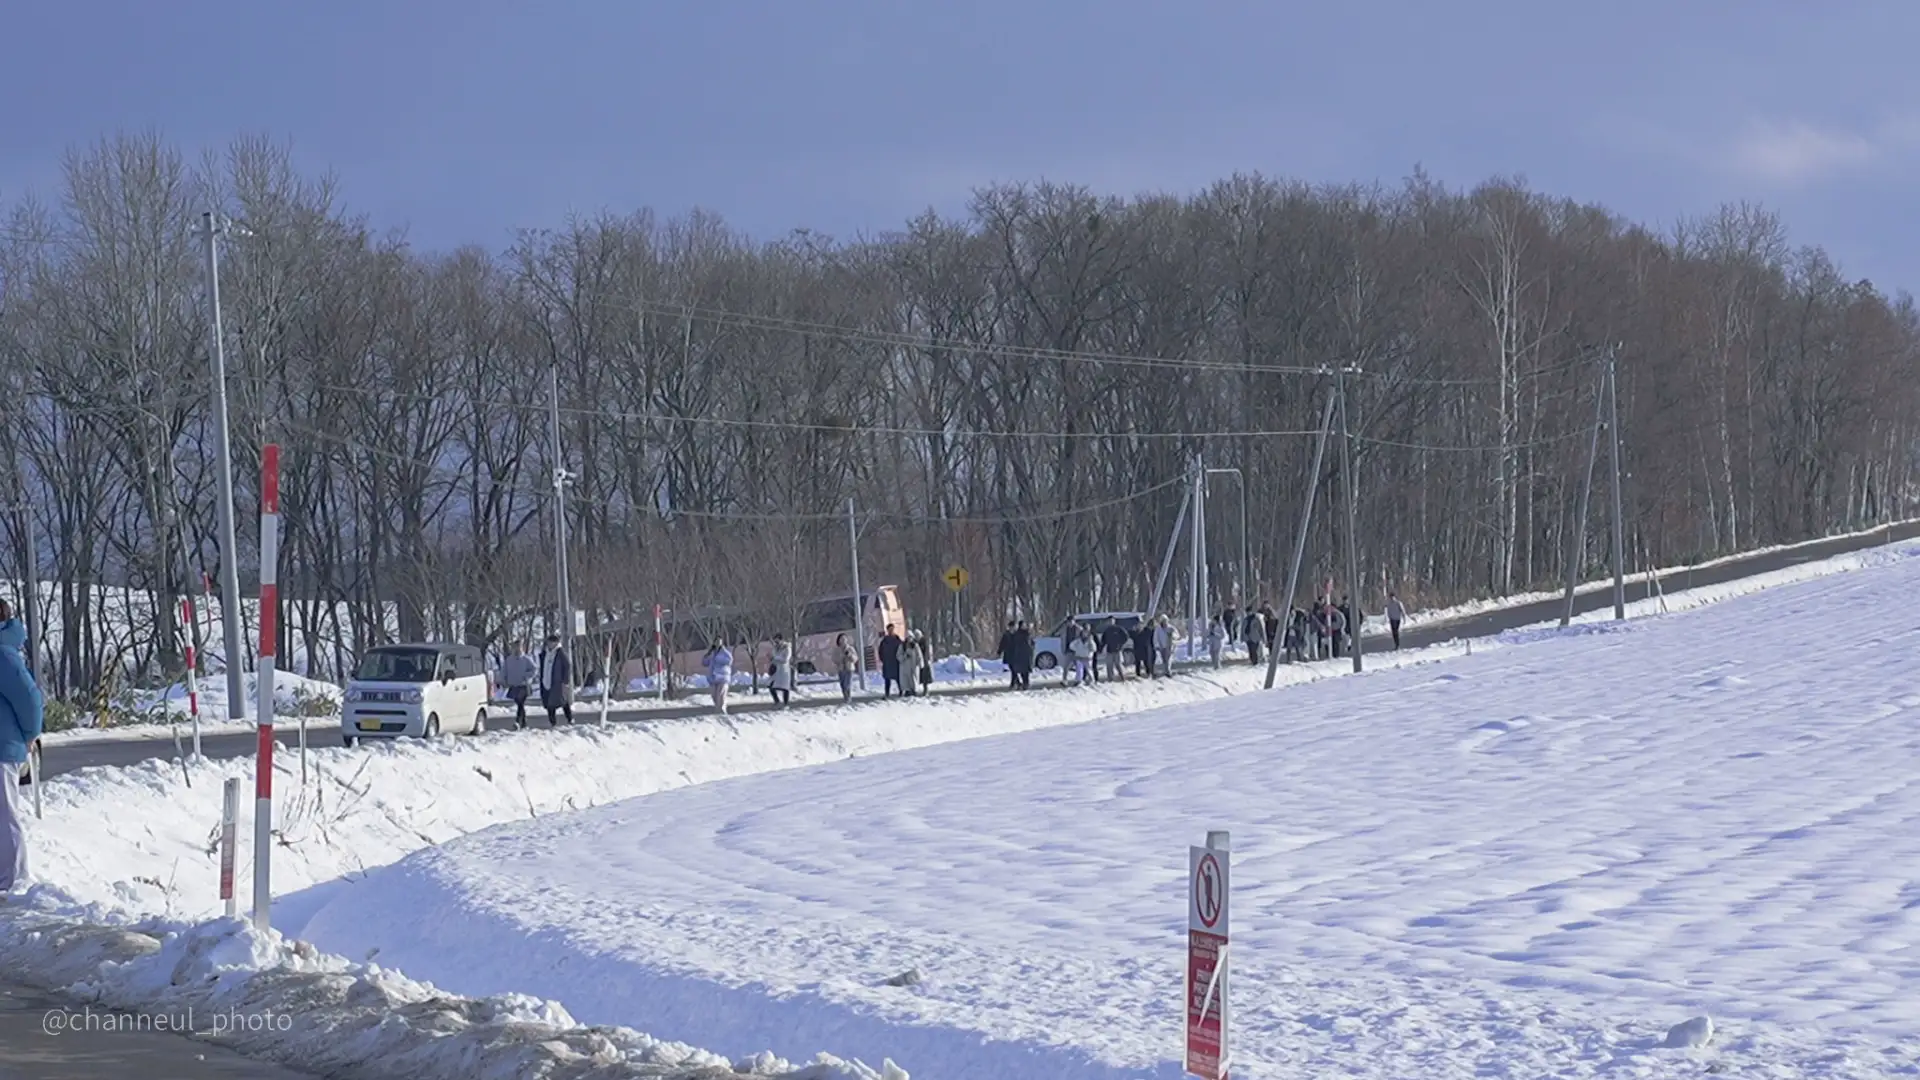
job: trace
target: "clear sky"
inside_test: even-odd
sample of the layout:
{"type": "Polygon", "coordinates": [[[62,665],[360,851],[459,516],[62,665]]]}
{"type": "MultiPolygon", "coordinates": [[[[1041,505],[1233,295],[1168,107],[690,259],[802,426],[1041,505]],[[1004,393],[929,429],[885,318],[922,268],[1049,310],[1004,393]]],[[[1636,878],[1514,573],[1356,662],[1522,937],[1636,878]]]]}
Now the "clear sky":
{"type": "Polygon", "coordinates": [[[118,130],[158,130],[192,151],[257,131],[291,142],[302,165],[337,172],[348,206],[428,247],[507,244],[515,227],[558,225],[570,211],[707,208],[765,239],[802,226],[841,237],[890,229],[925,207],[958,212],[979,183],[1047,178],[1119,193],[1193,190],[1239,169],[1320,181],[1398,181],[1418,165],[1452,186],[1509,173],[1549,192],[1600,202],[1659,228],[1727,201],[1753,200],[1783,212],[1796,242],[1824,244],[1852,275],[1872,277],[1890,291],[1920,286],[1920,224],[1913,195],[1920,168],[1920,6],[1916,0],[1338,0],[1314,3],[1151,0],[326,0],[5,0],[0,20],[0,202],[29,189],[52,192],[64,150],[118,130]]]}

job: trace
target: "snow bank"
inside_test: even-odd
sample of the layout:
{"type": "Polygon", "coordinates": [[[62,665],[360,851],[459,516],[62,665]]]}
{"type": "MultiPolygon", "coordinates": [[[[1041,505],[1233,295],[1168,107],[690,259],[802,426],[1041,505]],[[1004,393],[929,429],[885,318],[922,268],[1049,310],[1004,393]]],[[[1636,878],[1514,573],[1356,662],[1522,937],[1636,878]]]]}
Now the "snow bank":
{"type": "Polygon", "coordinates": [[[823,1055],[804,1068],[765,1054],[735,1062],[693,1047],[657,1040],[628,1028],[580,1026],[559,1005],[516,994],[480,999],[457,997],[371,964],[355,964],[235,919],[184,925],[155,920],[119,925],[75,919],[73,901],[42,886],[0,911],[0,950],[9,960],[9,974],[23,974],[40,986],[64,990],[89,1004],[167,1018],[163,1030],[182,1031],[249,1055],[324,1074],[428,1080],[622,1080],[645,1077],[707,1078],[734,1075],[802,1080],[908,1080],[889,1062],[879,1071],[823,1055]]]}
{"type": "Polygon", "coordinates": [[[1920,703],[1911,647],[1919,632],[1920,547],[1876,555],[1877,571],[1800,585],[1692,616],[1519,633],[1469,659],[1036,731],[690,787],[588,811],[507,825],[421,852],[334,892],[303,932],[324,947],[381,958],[476,994],[516,989],[558,998],[584,1020],[612,1023],[643,1015],[654,1032],[720,1049],[826,1047],[846,1056],[888,1053],[949,1080],[1105,1080],[1174,1073],[1186,844],[1220,826],[1233,830],[1236,1061],[1250,1075],[1413,1077],[1641,1075],[1699,1068],[1660,1049],[1706,1050],[1731,1075],[1868,1076],[1908,1065],[1920,1025],[1909,955],[1920,946],[1920,913],[1909,868],[1920,859],[1920,785],[1913,782],[1911,713],[1920,703]],[[1846,636],[1778,631],[1845,622],[1864,610],[1874,619],[1846,636]]]}
{"type": "MultiPolygon", "coordinates": [[[[341,886],[417,850],[494,825],[570,811],[693,784],[989,735],[1082,723],[1116,714],[1252,692],[1264,672],[1238,665],[1223,672],[1025,697],[933,698],[745,718],[647,721],[546,732],[496,732],[475,739],[310,750],[307,785],[291,753],[276,758],[275,924],[297,928],[341,886]]],[[[14,906],[0,907],[0,948],[11,974],[50,988],[92,984],[35,943],[69,931],[84,937],[114,919],[159,919],[157,935],[182,934],[217,914],[217,833],[221,782],[232,776],[251,786],[251,761],[210,762],[195,766],[190,788],[174,762],[149,761],[130,768],[80,770],[45,783],[46,820],[29,823],[29,844],[42,885],[28,927],[14,906]]],[[[1727,586],[1666,597],[1667,608],[1682,609],[1774,584],[1885,563],[1899,552],[1880,548],[1727,586]]],[[[1369,667],[1384,669],[1503,647],[1487,642],[1369,656],[1369,667]]],[[[1343,661],[1281,668],[1283,685],[1346,673],[1343,661]]],[[[249,878],[250,816],[242,814],[239,880],[249,878]]],[[[122,989],[113,1002],[140,1008],[134,989],[122,989]]],[[[1656,607],[1645,601],[1630,607],[1638,614],[1656,607]]]]}

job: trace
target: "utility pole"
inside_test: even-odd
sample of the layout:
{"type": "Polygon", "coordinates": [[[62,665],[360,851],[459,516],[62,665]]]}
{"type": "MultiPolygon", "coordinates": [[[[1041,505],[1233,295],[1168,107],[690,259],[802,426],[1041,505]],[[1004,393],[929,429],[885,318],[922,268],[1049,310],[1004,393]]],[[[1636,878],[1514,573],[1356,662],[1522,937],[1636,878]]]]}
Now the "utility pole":
{"type": "Polygon", "coordinates": [[[12,456],[16,519],[22,540],[22,564],[20,568],[23,592],[23,611],[21,616],[27,633],[26,657],[28,669],[37,686],[46,687],[41,664],[39,593],[39,562],[24,460],[20,453],[17,438],[8,443],[12,456]]]}
{"type": "Polygon", "coordinates": [[[217,475],[216,491],[219,522],[223,635],[229,719],[244,720],[245,708],[241,606],[238,577],[233,474],[219,286],[217,240],[225,231],[211,212],[203,214],[200,236],[204,242],[211,338],[210,359],[212,371],[217,475]]]}
{"type": "Polygon", "coordinates": [[[1340,465],[1345,498],[1346,534],[1346,555],[1353,622],[1351,626],[1353,670],[1358,673],[1363,670],[1363,650],[1364,598],[1361,592],[1357,566],[1356,499],[1352,466],[1351,437],[1348,402],[1345,390],[1346,369],[1342,368],[1336,380],[1341,434],[1341,458],[1340,465]]]}
{"type": "Polygon", "coordinates": [[[1190,496],[1193,503],[1188,600],[1188,617],[1186,631],[1187,658],[1191,661],[1197,615],[1200,603],[1199,593],[1203,571],[1203,559],[1202,548],[1204,544],[1203,503],[1202,489],[1203,477],[1197,454],[1190,465],[1192,472],[1190,496]]]}
{"type": "Polygon", "coordinates": [[[858,532],[855,511],[855,499],[849,496],[847,507],[855,614],[856,651],[858,658],[859,682],[862,695],[868,693],[869,681],[866,655],[867,647],[866,606],[862,596],[859,572],[858,543],[858,532]]]}
{"type": "MultiPolygon", "coordinates": [[[[1276,643],[1284,643],[1285,621],[1291,621],[1298,581],[1302,568],[1306,542],[1310,527],[1326,446],[1333,423],[1333,413],[1336,403],[1334,394],[1328,393],[1323,410],[1312,465],[1308,474],[1308,483],[1288,575],[1285,594],[1281,597],[1281,612],[1278,617],[1284,620],[1281,634],[1276,639],[1276,643]]],[[[1264,688],[1271,689],[1276,679],[1280,651],[1270,648],[1268,652],[1268,664],[1264,688]]]]}
{"type": "Polygon", "coordinates": [[[1624,532],[1622,502],[1622,471],[1620,435],[1618,412],[1617,347],[1609,351],[1607,375],[1609,422],[1611,449],[1613,514],[1612,525],[1612,565],[1614,580],[1614,607],[1616,620],[1625,620],[1625,597],[1623,563],[1624,532]]]}
{"type": "Polygon", "coordinates": [[[1608,400],[1607,381],[1603,375],[1596,397],[1596,412],[1585,476],[1578,504],[1576,525],[1569,550],[1563,614],[1559,625],[1564,628],[1569,625],[1574,613],[1577,583],[1584,556],[1593,473],[1599,450],[1599,435],[1604,423],[1604,409],[1608,400]]]}
{"type": "Polygon", "coordinates": [[[1169,541],[1147,607],[1146,615],[1150,619],[1156,619],[1160,614],[1160,604],[1171,569],[1181,533],[1191,508],[1191,498],[1183,498],[1180,505],[1169,541]]]}
{"type": "Polygon", "coordinates": [[[557,363],[550,368],[550,444],[553,461],[552,482],[555,500],[555,562],[559,628],[549,632],[558,634],[571,655],[573,646],[574,616],[570,593],[568,558],[568,533],[564,492],[569,475],[565,467],[562,449],[557,363]]]}

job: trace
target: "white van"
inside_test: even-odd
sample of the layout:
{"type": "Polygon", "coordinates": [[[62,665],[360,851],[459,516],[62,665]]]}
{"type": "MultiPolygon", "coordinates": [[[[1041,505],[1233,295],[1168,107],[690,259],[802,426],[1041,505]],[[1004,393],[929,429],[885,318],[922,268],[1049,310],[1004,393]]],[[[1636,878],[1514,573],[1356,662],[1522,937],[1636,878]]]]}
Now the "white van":
{"type": "Polygon", "coordinates": [[[484,731],[492,685],[481,650],[474,646],[438,644],[405,644],[374,647],[365,653],[345,693],[341,725],[343,740],[350,747],[360,738],[435,737],[444,732],[478,734],[484,731]]]}

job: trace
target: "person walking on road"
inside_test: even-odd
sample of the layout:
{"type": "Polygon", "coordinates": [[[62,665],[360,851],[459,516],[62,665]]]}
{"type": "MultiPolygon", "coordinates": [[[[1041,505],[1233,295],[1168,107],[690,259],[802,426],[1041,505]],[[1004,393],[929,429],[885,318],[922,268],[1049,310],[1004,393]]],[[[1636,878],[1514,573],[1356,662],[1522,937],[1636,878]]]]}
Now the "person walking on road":
{"type": "Polygon", "coordinates": [[[934,679],[933,662],[934,664],[933,647],[923,631],[915,631],[920,651],[919,679],[923,694],[930,694],[934,679]]]}
{"type": "Polygon", "coordinates": [[[1019,621],[1013,633],[1012,647],[1007,661],[1013,677],[1013,687],[1023,691],[1029,689],[1034,659],[1034,645],[1030,624],[1024,619],[1019,621]]]}
{"type": "Polygon", "coordinates": [[[772,639],[768,688],[773,701],[783,708],[790,706],[794,680],[793,647],[777,632],[772,639]]]}
{"type": "Polygon", "coordinates": [[[733,654],[723,642],[715,642],[709,649],[704,661],[710,693],[716,711],[723,716],[728,712],[728,693],[733,673],[733,654]]]}
{"type": "Polygon", "coordinates": [[[845,634],[841,634],[836,638],[835,645],[836,669],[844,704],[852,701],[852,682],[857,669],[858,657],[845,634]]]}
{"type": "Polygon", "coordinates": [[[1250,608],[1245,616],[1242,637],[1246,644],[1250,664],[1257,666],[1261,663],[1262,648],[1266,638],[1264,617],[1259,610],[1250,608]]]}
{"type": "Polygon", "coordinates": [[[1160,615],[1154,630],[1153,645],[1158,668],[1159,677],[1171,677],[1176,634],[1167,615],[1160,615]]]}
{"type": "Polygon", "coordinates": [[[1206,640],[1212,667],[1216,671],[1221,668],[1226,638],[1225,626],[1221,617],[1215,616],[1210,621],[1206,634],[1206,640]]]}
{"type": "Polygon", "coordinates": [[[527,651],[527,643],[523,640],[514,642],[512,653],[501,664],[501,679],[506,688],[508,697],[514,703],[516,710],[515,720],[517,728],[524,729],[527,723],[526,706],[535,679],[538,673],[536,664],[527,651]]]}
{"type": "Polygon", "coordinates": [[[1108,681],[1117,682],[1124,681],[1124,653],[1129,642],[1129,634],[1116,620],[1109,619],[1103,628],[1099,640],[1105,663],[1105,675],[1108,681]]]}
{"type": "Polygon", "coordinates": [[[1006,667],[1010,678],[1009,689],[1018,689],[1020,681],[1013,662],[1014,644],[1017,626],[1016,620],[1009,620],[1005,631],[999,640],[996,655],[1006,667]]]}
{"type": "Polygon", "coordinates": [[[878,645],[878,656],[881,665],[883,678],[883,696],[891,696],[894,689],[900,688],[904,697],[907,689],[901,681],[903,641],[892,624],[887,624],[885,634],[878,645]]]}
{"type": "Polygon", "coordinates": [[[902,697],[917,697],[916,683],[920,668],[924,661],[923,647],[917,634],[910,632],[903,641],[895,660],[895,680],[900,682],[902,697]]]}
{"type": "Polygon", "coordinates": [[[0,601],[0,898],[27,883],[28,865],[22,814],[18,802],[19,776],[44,728],[44,699],[25,658],[27,639],[25,627],[4,601],[0,601]]]}
{"type": "Polygon", "coordinates": [[[1131,642],[1134,656],[1135,675],[1142,678],[1151,677],[1155,671],[1157,624],[1150,614],[1144,616],[1131,635],[1131,642]]]}
{"type": "Polygon", "coordinates": [[[1395,592],[1389,590],[1384,612],[1388,620],[1393,647],[1397,650],[1401,647],[1401,628],[1407,611],[1395,592]]]}
{"type": "Polygon", "coordinates": [[[573,699],[571,662],[558,634],[550,634],[539,659],[541,702],[546,711],[550,728],[558,726],[557,715],[563,713],[569,726],[573,723],[571,708],[573,699]]]}

